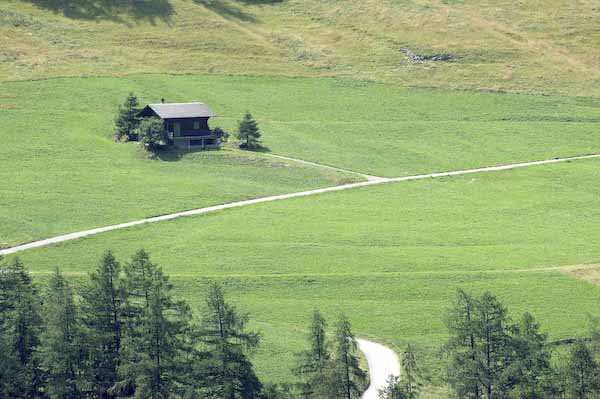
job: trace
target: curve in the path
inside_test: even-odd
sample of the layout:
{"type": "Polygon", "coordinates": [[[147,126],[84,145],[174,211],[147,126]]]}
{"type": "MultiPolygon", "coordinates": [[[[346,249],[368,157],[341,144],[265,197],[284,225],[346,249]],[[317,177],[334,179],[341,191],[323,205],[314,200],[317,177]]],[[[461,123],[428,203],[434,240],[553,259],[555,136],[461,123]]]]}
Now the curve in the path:
{"type": "Polygon", "coordinates": [[[378,176],[370,175],[354,171],[333,166],[319,163],[311,161],[279,155],[266,153],[265,155],[271,157],[311,166],[315,166],[321,168],[328,169],[339,172],[357,175],[367,179],[369,181],[381,180],[386,178],[378,176]]]}
{"type": "Polygon", "coordinates": [[[362,339],[357,339],[358,347],[364,354],[367,360],[369,369],[370,385],[363,395],[361,399],[378,399],[379,391],[385,387],[390,376],[396,377],[400,376],[400,362],[396,353],[391,349],[383,345],[370,341],[362,339]]]}
{"type": "Polygon", "coordinates": [[[200,215],[222,210],[261,203],[338,191],[392,182],[398,182],[469,174],[507,170],[525,167],[594,158],[600,158],[600,154],[587,155],[519,163],[497,166],[417,175],[394,178],[375,178],[362,182],[286,194],[277,195],[196,209],[159,216],[108,226],[62,235],[28,243],[0,250],[0,255],[6,255],[34,248],[46,246],[101,233],[149,223],[164,221],[186,216],[200,215]]]}

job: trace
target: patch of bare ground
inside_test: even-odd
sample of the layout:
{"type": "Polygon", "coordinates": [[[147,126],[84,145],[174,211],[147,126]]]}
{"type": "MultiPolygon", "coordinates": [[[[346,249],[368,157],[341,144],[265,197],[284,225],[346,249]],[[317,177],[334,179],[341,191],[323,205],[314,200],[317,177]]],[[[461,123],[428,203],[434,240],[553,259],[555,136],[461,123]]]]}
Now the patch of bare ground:
{"type": "Polygon", "coordinates": [[[600,264],[592,264],[588,265],[580,265],[572,266],[564,268],[567,273],[575,278],[591,282],[595,284],[600,284],[600,264]]]}

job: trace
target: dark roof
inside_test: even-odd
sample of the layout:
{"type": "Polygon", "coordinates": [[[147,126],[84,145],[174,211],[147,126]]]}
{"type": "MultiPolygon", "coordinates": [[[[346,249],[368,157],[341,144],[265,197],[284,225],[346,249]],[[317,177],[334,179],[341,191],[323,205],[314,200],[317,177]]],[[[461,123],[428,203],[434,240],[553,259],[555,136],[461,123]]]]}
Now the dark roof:
{"type": "Polygon", "coordinates": [[[217,115],[205,104],[195,102],[197,103],[166,103],[152,104],[146,105],[162,119],[181,118],[215,117],[217,115]]]}

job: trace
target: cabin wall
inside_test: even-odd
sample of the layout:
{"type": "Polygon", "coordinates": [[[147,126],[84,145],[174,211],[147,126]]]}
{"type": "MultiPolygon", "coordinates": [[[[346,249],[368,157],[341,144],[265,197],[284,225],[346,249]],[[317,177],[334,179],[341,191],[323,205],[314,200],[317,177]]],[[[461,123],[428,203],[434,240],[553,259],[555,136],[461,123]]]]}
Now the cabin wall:
{"type": "Polygon", "coordinates": [[[187,136],[205,136],[210,134],[210,129],[208,123],[208,118],[182,118],[178,119],[165,119],[165,126],[168,132],[173,132],[174,137],[187,136]],[[177,131],[177,124],[179,127],[179,131],[177,131]]]}

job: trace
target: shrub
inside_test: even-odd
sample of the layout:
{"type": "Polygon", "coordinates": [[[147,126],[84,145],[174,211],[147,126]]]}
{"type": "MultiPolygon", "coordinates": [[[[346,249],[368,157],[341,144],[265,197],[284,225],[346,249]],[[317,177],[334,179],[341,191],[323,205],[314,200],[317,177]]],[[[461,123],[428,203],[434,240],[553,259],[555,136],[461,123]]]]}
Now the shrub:
{"type": "Polygon", "coordinates": [[[162,149],[168,145],[168,136],[162,120],[153,116],[152,118],[144,118],[141,122],[138,129],[140,142],[142,143],[147,150],[155,152],[162,149]]]}

